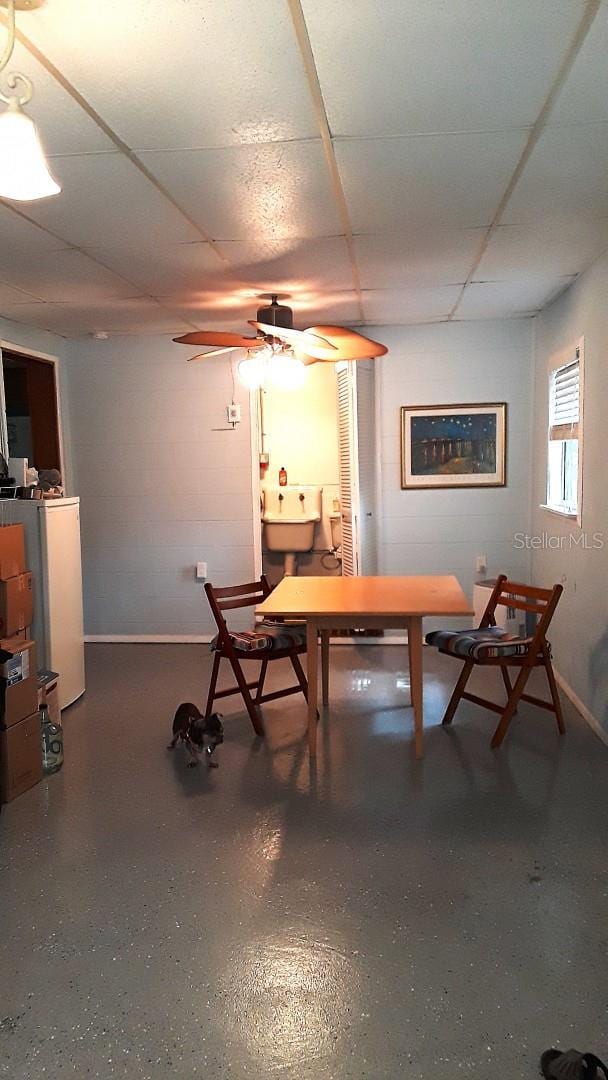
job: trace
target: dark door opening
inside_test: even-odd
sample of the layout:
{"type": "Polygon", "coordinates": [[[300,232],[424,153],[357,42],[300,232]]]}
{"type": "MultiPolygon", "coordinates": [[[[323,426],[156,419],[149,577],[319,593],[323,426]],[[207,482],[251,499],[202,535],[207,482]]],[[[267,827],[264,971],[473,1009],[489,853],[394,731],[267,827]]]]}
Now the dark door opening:
{"type": "Polygon", "coordinates": [[[22,355],[3,348],[2,357],[9,457],[28,458],[28,464],[39,469],[61,469],[61,465],[55,365],[51,361],[22,355]]]}

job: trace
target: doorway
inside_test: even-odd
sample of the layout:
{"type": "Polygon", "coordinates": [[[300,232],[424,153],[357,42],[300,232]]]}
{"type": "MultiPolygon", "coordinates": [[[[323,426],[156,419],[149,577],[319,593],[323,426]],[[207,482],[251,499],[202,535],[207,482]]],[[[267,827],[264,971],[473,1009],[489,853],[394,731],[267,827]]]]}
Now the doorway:
{"type": "Polygon", "coordinates": [[[40,469],[56,469],[61,473],[62,468],[55,363],[51,360],[33,356],[14,351],[9,348],[1,348],[5,420],[6,425],[3,435],[3,452],[7,458],[27,458],[29,465],[40,469]]]}
{"type": "Polygon", "coordinates": [[[305,576],[377,574],[376,504],[378,485],[378,458],[376,441],[375,392],[375,369],[371,361],[310,365],[304,386],[294,392],[268,387],[251,396],[252,457],[254,508],[254,549],[256,553],[256,574],[263,571],[274,586],[284,574],[284,555],[278,551],[269,551],[261,518],[265,503],[277,498],[281,472],[289,487],[299,487],[298,498],[313,499],[315,488],[321,488],[321,518],[315,528],[312,550],[298,554],[295,573],[305,576]]]}

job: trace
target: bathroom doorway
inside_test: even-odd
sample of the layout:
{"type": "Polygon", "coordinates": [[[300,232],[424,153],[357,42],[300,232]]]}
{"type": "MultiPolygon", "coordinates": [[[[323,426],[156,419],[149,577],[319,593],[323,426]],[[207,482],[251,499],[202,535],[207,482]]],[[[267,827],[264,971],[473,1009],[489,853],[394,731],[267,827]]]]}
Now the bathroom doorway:
{"type": "Polygon", "coordinates": [[[308,576],[333,576],[377,573],[376,502],[378,487],[378,456],[376,448],[375,399],[375,373],[372,361],[347,364],[317,364],[307,367],[305,383],[300,388],[287,390],[270,385],[251,395],[254,506],[260,506],[259,517],[254,523],[258,565],[255,571],[264,572],[273,586],[287,573],[308,576]]]}

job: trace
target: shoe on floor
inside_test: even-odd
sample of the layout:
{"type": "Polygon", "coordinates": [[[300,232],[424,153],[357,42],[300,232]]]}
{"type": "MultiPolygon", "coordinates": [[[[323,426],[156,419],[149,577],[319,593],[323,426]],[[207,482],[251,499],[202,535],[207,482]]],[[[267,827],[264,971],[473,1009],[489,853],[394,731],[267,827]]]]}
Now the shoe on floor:
{"type": "Polygon", "coordinates": [[[608,1080],[608,1068],[593,1054],[580,1052],[573,1049],[563,1052],[556,1049],[549,1049],[542,1054],[541,1061],[541,1071],[546,1080],[608,1080]]]}

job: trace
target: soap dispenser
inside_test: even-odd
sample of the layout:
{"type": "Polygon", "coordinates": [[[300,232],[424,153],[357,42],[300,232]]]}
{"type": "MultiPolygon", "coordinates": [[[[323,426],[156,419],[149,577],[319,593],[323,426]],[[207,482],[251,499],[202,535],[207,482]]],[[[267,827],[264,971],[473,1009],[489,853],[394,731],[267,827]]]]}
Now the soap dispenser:
{"type": "Polygon", "coordinates": [[[279,486],[283,487],[287,485],[287,471],[283,465],[279,471],[279,486]]]}

